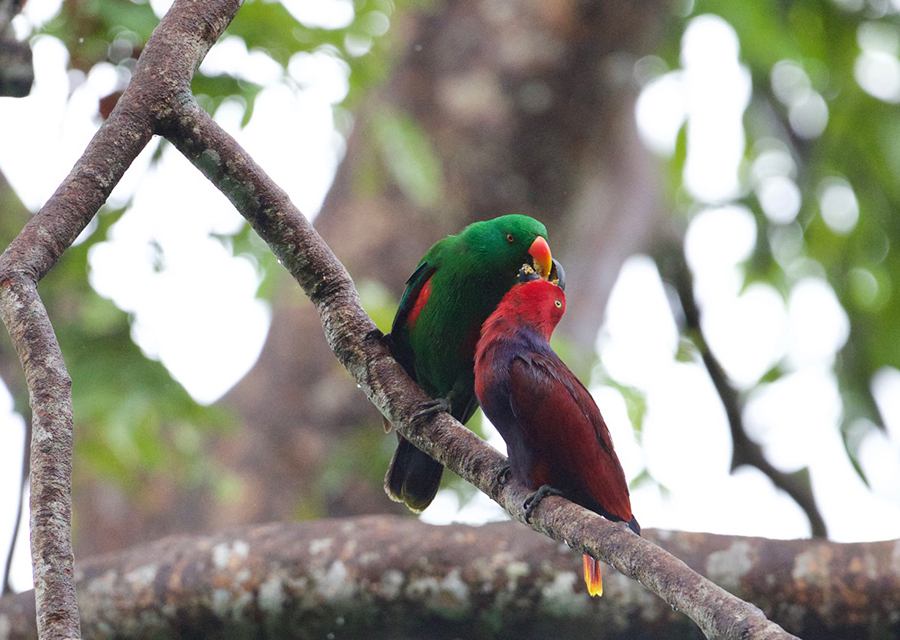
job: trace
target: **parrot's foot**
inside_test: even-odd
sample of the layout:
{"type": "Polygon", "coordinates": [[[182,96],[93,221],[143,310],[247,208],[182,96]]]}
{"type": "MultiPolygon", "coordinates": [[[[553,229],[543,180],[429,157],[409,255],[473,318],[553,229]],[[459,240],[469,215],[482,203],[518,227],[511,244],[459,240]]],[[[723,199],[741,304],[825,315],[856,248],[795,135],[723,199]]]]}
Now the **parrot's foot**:
{"type": "Polygon", "coordinates": [[[511,471],[509,465],[504,465],[496,475],[495,478],[495,483],[498,489],[506,485],[509,481],[511,477],[511,471]]]}
{"type": "Polygon", "coordinates": [[[432,417],[438,413],[445,412],[450,412],[450,403],[448,399],[444,398],[432,399],[421,404],[417,410],[411,416],[410,422],[414,424],[432,417]]]}
{"type": "Polygon", "coordinates": [[[540,487],[533,493],[527,497],[523,505],[525,512],[525,520],[530,523],[531,517],[534,511],[543,499],[549,496],[563,496],[562,492],[546,484],[540,487]]]}

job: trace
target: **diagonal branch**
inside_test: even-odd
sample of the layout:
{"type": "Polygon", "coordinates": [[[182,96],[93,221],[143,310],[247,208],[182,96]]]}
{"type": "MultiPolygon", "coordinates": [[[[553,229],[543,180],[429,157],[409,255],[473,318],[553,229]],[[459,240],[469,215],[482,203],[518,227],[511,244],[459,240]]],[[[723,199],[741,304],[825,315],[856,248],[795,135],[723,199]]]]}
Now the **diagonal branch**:
{"type": "MultiPolygon", "coordinates": [[[[445,413],[421,424],[410,418],[427,398],[390,355],[375,326],[359,305],[359,296],[348,273],[307,220],[249,156],[199,108],[190,93],[190,79],[197,64],[238,8],[238,0],[178,0],[154,33],[141,56],[131,84],[66,181],[38,215],[34,217],[0,259],[0,309],[23,363],[32,399],[34,429],[32,471],[33,561],[35,573],[38,627],[41,637],[78,637],[78,616],[74,598],[69,520],[72,424],[70,382],[49,321],[36,291],[36,284],[94,215],[124,171],[154,132],[166,135],[233,202],[309,296],[318,311],[329,346],[366,395],[406,438],[496,500],[515,518],[523,522],[524,487],[497,482],[506,459],[445,413]]],[[[790,638],[779,626],[767,620],[757,607],[742,601],[695,572],[650,541],[561,498],[549,498],[535,512],[531,526],[554,539],[601,558],[661,597],[668,605],[687,614],[710,638],[790,638]]]]}
{"type": "Polygon", "coordinates": [[[814,498],[806,470],[796,473],[785,473],[775,468],[766,458],[760,445],[750,439],[745,430],[742,412],[742,403],[737,392],[731,384],[723,367],[706,342],[701,323],[701,313],[694,296],[693,279],[680,246],[669,245],[663,249],[664,253],[660,265],[663,276],[672,283],[676,291],[684,317],[685,327],[700,351],[703,362],[725,409],[733,443],[732,469],[745,465],[755,467],[768,477],[774,485],[792,497],[808,517],[813,537],[827,538],[826,525],[814,498]]]}
{"type": "MultiPolygon", "coordinates": [[[[329,346],[367,396],[407,439],[494,499],[515,518],[524,522],[522,505],[527,493],[521,486],[497,482],[507,459],[445,413],[423,424],[413,422],[412,416],[428,398],[410,379],[390,355],[375,326],[360,306],[358,294],[348,273],[306,219],[243,149],[193,102],[181,104],[166,135],[231,200],[303,288],[318,310],[329,346]]],[[[687,567],[684,563],[647,540],[568,501],[558,498],[545,500],[532,517],[533,528],[576,549],[597,556],[660,596],[666,603],[690,616],[710,638],[787,638],[792,636],[767,619],[758,608],[737,598],[687,567]]]]}

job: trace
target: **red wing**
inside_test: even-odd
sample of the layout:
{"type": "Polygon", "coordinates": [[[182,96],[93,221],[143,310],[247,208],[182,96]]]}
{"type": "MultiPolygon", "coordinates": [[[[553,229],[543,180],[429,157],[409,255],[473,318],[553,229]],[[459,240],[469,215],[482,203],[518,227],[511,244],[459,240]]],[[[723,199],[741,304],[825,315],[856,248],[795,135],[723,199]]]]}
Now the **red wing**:
{"type": "Polygon", "coordinates": [[[628,522],[632,517],[629,495],[623,471],[613,448],[609,431],[596,404],[588,391],[558,357],[551,352],[515,358],[510,369],[510,404],[522,430],[524,438],[537,459],[546,462],[552,470],[551,484],[565,493],[567,489],[584,495],[570,497],[580,502],[585,498],[595,502],[610,515],[628,522]]]}

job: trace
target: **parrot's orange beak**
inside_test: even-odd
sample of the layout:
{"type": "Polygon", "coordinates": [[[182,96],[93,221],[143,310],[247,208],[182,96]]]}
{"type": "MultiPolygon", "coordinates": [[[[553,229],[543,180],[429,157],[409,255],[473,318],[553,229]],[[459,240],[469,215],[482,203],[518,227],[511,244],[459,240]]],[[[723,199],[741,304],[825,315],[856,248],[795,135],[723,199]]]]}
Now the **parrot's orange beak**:
{"type": "Polygon", "coordinates": [[[535,270],[543,279],[548,279],[552,266],[552,257],[549,245],[544,237],[538,236],[531,245],[527,253],[532,256],[535,270]]]}

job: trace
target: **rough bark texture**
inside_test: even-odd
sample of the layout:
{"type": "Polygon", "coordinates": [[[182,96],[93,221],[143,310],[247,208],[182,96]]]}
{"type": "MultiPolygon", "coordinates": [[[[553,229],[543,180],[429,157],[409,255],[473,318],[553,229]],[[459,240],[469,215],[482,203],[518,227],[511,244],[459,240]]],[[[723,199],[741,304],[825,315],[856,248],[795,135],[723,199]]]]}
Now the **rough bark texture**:
{"type": "MultiPolygon", "coordinates": [[[[607,572],[604,598],[590,599],[583,590],[578,554],[515,523],[434,527],[407,518],[372,516],[294,524],[274,524],[237,529],[209,536],[167,538],[147,545],[82,561],[77,574],[85,635],[94,638],[204,637],[353,638],[529,638],[696,639],[697,629],[687,618],[615,571],[607,572]]],[[[899,542],[844,544],[803,540],[787,541],[648,530],[644,535],[746,599],[758,602],[765,613],[807,640],[888,638],[900,633],[897,611],[900,600],[899,542]]],[[[34,638],[33,601],[29,593],[0,599],[0,640],[34,638]]]]}
{"type": "MultiPolygon", "coordinates": [[[[23,453],[20,485],[17,496],[18,500],[13,527],[5,557],[2,582],[0,590],[4,594],[13,591],[10,581],[11,564],[19,529],[22,524],[22,517],[25,507],[25,488],[28,482],[29,470],[31,430],[30,423],[26,422],[23,437],[23,453]]],[[[0,172],[0,243],[6,244],[16,236],[30,217],[30,213],[9,185],[4,175],[0,172]]],[[[21,376],[21,365],[12,345],[0,340],[0,378],[7,386],[16,403],[15,410],[24,412],[26,403],[27,387],[21,376]]]]}
{"type": "Polygon", "coordinates": [[[24,369],[30,395],[32,413],[31,514],[31,540],[33,572],[36,590],[38,617],[37,623],[43,637],[54,638],[79,637],[79,622],[73,579],[73,557],[71,545],[71,473],[72,439],[71,384],[49,319],[37,293],[35,282],[23,277],[16,278],[0,268],[0,312],[15,345],[24,369]]]}

